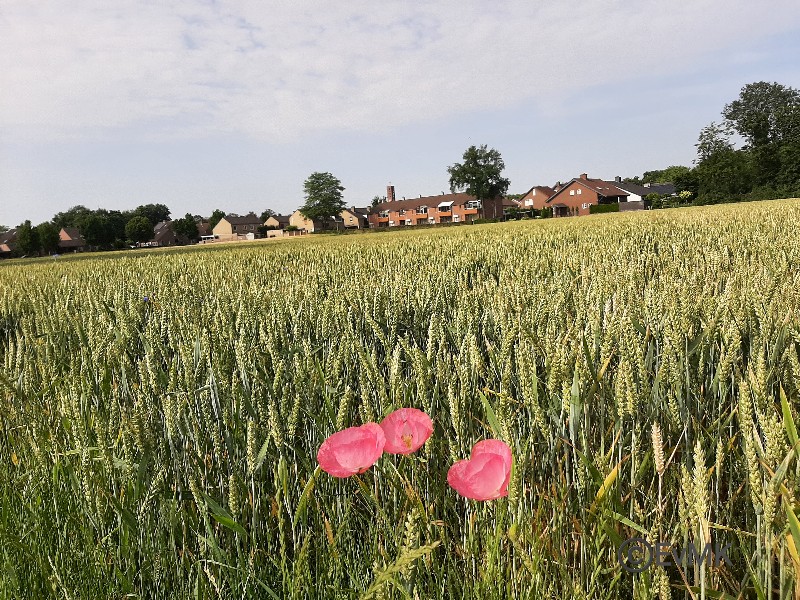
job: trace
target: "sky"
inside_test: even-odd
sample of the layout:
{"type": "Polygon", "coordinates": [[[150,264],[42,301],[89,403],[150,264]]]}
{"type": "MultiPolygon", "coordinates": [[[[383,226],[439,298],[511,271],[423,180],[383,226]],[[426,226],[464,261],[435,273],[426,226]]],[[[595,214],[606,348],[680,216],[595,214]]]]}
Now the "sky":
{"type": "Polygon", "coordinates": [[[468,146],[485,144],[501,152],[513,194],[587,173],[592,177],[630,176],[676,164],[692,165],[698,134],[747,83],[769,80],[800,89],[800,7],[795,0],[699,0],[375,1],[113,0],[3,0],[0,4],[0,224],[13,226],[29,218],[35,225],[74,205],[123,210],[158,201],[169,206],[174,217],[192,214],[208,215],[215,209],[242,214],[270,209],[286,214],[304,203],[303,182],[313,171],[331,172],[342,181],[346,204],[362,206],[394,184],[398,198],[437,194],[449,190],[447,167],[459,161],[468,146]]]}

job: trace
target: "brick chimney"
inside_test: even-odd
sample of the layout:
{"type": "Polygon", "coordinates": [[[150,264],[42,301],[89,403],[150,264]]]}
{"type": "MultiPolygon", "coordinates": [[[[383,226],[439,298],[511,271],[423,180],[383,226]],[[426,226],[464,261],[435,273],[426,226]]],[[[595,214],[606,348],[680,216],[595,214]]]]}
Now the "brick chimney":
{"type": "Polygon", "coordinates": [[[583,173],[580,175],[580,179],[582,180],[586,180],[588,179],[588,175],[587,173],[583,173]]]}
{"type": "Polygon", "coordinates": [[[387,185],[387,193],[386,198],[387,202],[394,202],[395,200],[395,189],[393,185],[387,185]]]}
{"type": "Polygon", "coordinates": [[[622,180],[621,176],[615,176],[615,182],[622,182],[622,180]]]}

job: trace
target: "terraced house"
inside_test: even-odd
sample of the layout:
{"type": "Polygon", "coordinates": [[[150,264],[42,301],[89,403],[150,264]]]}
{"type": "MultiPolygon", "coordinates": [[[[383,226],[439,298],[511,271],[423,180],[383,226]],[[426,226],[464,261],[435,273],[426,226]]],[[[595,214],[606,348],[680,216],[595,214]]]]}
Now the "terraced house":
{"type": "Polygon", "coordinates": [[[501,218],[503,214],[503,198],[482,201],[466,193],[454,193],[410,199],[396,199],[394,185],[387,186],[387,200],[373,207],[369,214],[368,219],[370,228],[403,226],[413,226],[423,224],[456,223],[468,223],[480,218],[501,218]]]}

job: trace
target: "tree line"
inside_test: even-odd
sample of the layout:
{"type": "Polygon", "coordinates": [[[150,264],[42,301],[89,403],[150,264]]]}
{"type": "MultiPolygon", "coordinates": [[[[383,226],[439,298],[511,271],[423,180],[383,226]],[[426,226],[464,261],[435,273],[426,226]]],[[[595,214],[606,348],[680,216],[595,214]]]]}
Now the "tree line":
{"type": "Polygon", "coordinates": [[[645,172],[641,179],[637,177],[628,180],[641,183],[672,181],[681,197],[696,205],[770,199],[800,196],[800,91],[777,83],[757,82],[743,86],[738,98],[723,107],[720,121],[713,121],[701,130],[695,145],[697,156],[692,167],[672,166],[662,170],[645,172]]]}
{"type": "MultiPolygon", "coordinates": [[[[722,107],[722,121],[713,121],[701,130],[696,144],[697,156],[693,166],[672,166],[625,179],[637,183],[672,182],[676,188],[678,201],[655,198],[654,207],[666,207],[679,203],[706,204],[800,196],[800,91],[777,83],[757,82],[743,86],[738,98],[722,107]],[[741,141],[738,149],[734,141],[735,136],[741,141]]],[[[76,206],[55,215],[51,221],[34,226],[28,220],[17,228],[17,247],[22,254],[51,253],[58,249],[60,227],[74,227],[79,229],[87,245],[95,249],[116,249],[152,239],[155,224],[170,219],[170,211],[165,204],[145,204],[131,211],[96,209],[76,206]]],[[[470,146],[463,156],[463,162],[448,167],[451,191],[466,191],[481,200],[506,194],[510,183],[502,174],[504,164],[500,153],[484,146],[470,146]]],[[[342,182],[330,173],[315,172],[304,182],[305,204],[298,210],[309,219],[329,222],[345,208],[342,182]]],[[[183,218],[172,221],[174,232],[187,241],[199,240],[198,224],[203,218],[187,213],[183,218]]],[[[226,213],[217,209],[208,220],[212,229],[226,213]]],[[[262,223],[276,213],[268,209],[261,214],[262,223]]],[[[373,207],[386,199],[377,196],[371,202],[373,207]]]]}

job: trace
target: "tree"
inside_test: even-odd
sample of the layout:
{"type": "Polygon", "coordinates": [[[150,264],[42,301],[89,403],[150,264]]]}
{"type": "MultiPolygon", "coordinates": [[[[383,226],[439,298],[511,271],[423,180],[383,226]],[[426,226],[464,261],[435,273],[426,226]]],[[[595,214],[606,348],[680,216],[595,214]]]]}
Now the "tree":
{"type": "Polygon", "coordinates": [[[93,211],[82,205],[77,205],[70,208],[66,211],[57,213],[53,218],[52,221],[57,227],[73,227],[82,228],[87,218],[93,214],[93,211]]]}
{"type": "Polygon", "coordinates": [[[715,155],[725,152],[733,151],[733,147],[729,138],[731,131],[730,127],[726,125],[717,123],[712,121],[709,125],[701,129],[696,146],[698,158],[698,162],[702,162],[710,158],[715,155]]]}
{"type": "Polygon", "coordinates": [[[271,217],[276,215],[275,211],[274,211],[270,209],[266,209],[261,213],[260,218],[263,224],[268,219],[271,217]]]}
{"type": "Polygon", "coordinates": [[[219,209],[215,209],[212,214],[209,218],[209,224],[211,230],[218,224],[220,220],[226,216],[226,213],[219,209]]]}
{"type": "Polygon", "coordinates": [[[147,218],[141,215],[138,215],[129,220],[125,227],[125,234],[128,239],[135,243],[140,243],[149,240],[153,237],[153,226],[147,218]]]}
{"type": "Polygon", "coordinates": [[[674,183],[676,179],[684,175],[690,171],[690,167],[673,165],[661,170],[648,171],[644,172],[641,181],[643,183],[664,183],[669,182],[674,183]]]}
{"type": "Polygon", "coordinates": [[[345,188],[341,184],[340,180],[330,173],[315,172],[310,175],[304,183],[305,198],[306,202],[299,210],[306,218],[324,223],[328,222],[341,213],[345,206],[342,194],[345,188]]]}
{"type": "Polygon", "coordinates": [[[374,207],[381,203],[386,202],[387,198],[384,196],[375,195],[371,201],[371,206],[374,207]]]}
{"type": "Polygon", "coordinates": [[[696,197],[699,191],[699,181],[696,169],[688,169],[684,174],[677,173],[673,181],[679,196],[685,200],[696,197]],[[688,192],[688,197],[684,194],[688,192]]]}
{"type": "Polygon", "coordinates": [[[729,126],[745,139],[749,148],[756,148],[773,143],[800,143],[800,91],[776,83],[756,82],[743,87],[737,100],[725,105],[722,114],[729,126]]]}
{"type": "Polygon", "coordinates": [[[463,164],[456,163],[447,169],[450,176],[450,188],[452,192],[464,191],[480,200],[495,199],[502,196],[506,193],[510,183],[508,179],[504,178],[501,174],[505,167],[504,163],[499,152],[494,149],[487,149],[487,145],[482,145],[478,148],[473,145],[468,148],[463,155],[463,164]]]}
{"type": "Polygon", "coordinates": [[[32,226],[30,221],[27,220],[17,228],[17,236],[16,240],[19,251],[26,256],[38,253],[40,246],[37,232],[32,226]]]}
{"type": "Polygon", "coordinates": [[[4,233],[8,231],[9,229],[10,228],[4,225],[0,225],[0,233],[4,233]]]}
{"type": "Polygon", "coordinates": [[[38,237],[40,249],[47,254],[55,253],[58,249],[60,240],[60,229],[51,222],[45,222],[38,225],[35,229],[35,231],[38,237]]]}
{"type": "Polygon", "coordinates": [[[158,223],[164,221],[168,221],[170,217],[170,210],[165,204],[147,204],[145,205],[141,205],[135,209],[134,214],[136,216],[142,216],[148,219],[152,227],[158,223]]]}
{"type": "Polygon", "coordinates": [[[172,226],[174,231],[177,236],[185,237],[188,241],[196,241],[200,238],[196,220],[191,214],[187,213],[182,219],[177,219],[172,222],[172,226]]]}

